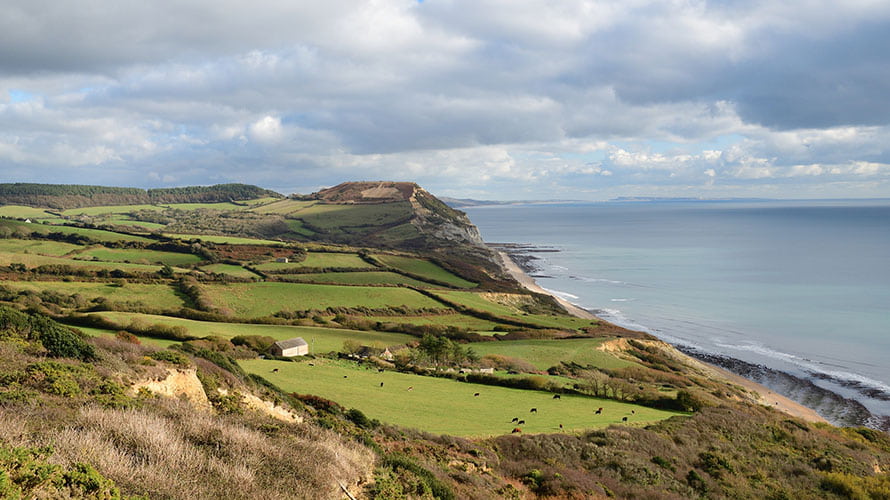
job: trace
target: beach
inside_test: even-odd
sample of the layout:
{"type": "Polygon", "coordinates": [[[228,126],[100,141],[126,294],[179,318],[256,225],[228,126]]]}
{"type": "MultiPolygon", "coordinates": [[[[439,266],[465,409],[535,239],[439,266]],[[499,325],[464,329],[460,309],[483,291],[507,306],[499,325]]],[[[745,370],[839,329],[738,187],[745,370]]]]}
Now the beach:
{"type": "MultiPolygon", "coordinates": [[[[813,410],[775,392],[764,386],[711,364],[699,361],[676,350],[677,355],[685,357],[691,365],[700,367],[715,378],[721,379],[744,388],[756,397],[757,402],[809,422],[829,423],[813,410]]],[[[507,253],[499,251],[500,256],[506,269],[512,277],[524,287],[532,292],[544,294],[551,296],[571,314],[575,316],[587,319],[596,319],[600,321],[606,321],[539,286],[531,276],[521,269],[507,253]]]]}

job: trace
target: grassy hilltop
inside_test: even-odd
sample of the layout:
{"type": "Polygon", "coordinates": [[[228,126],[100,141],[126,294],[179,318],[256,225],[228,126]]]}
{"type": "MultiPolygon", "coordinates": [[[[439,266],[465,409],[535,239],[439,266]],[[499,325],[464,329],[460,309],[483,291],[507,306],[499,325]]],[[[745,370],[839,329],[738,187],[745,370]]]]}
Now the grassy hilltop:
{"type": "Polygon", "coordinates": [[[878,431],[807,423],[754,403],[755,396],[722,380],[654,338],[597,321],[570,317],[552,298],[528,292],[508,277],[467,218],[413,183],[347,183],[308,195],[284,196],[252,186],[228,185],[160,190],[23,184],[0,184],[0,437],[0,497],[344,498],[344,491],[370,498],[890,498],[890,437],[878,431]],[[271,359],[270,343],[295,337],[306,339],[311,355],[293,359],[271,359]]]}

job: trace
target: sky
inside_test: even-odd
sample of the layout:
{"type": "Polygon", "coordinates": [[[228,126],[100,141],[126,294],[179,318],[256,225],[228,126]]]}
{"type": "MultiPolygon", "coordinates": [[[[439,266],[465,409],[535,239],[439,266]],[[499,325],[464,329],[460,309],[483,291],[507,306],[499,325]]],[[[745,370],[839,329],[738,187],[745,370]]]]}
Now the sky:
{"type": "Polygon", "coordinates": [[[454,0],[326,1],[137,0],[5,0],[0,17],[0,181],[157,187],[242,182],[290,193],[307,193],[348,180],[413,180],[437,195],[481,199],[562,199],[601,200],[621,196],[820,198],[890,197],[890,3],[886,0],[720,0],[710,1],[454,0]]]}

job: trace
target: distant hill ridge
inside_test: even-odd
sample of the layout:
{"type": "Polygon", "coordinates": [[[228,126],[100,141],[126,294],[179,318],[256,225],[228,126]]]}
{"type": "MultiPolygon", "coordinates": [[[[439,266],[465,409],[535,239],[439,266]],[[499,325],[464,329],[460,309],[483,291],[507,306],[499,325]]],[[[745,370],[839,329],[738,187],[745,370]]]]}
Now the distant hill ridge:
{"type": "Polygon", "coordinates": [[[0,188],[0,204],[12,204],[59,209],[64,209],[111,205],[174,203],[210,203],[247,200],[267,197],[284,198],[279,193],[252,185],[240,184],[221,184],[209,186],[196,186],[149,189],[84,185],[47,184],[29,183],[1,183],[0,188]]]}

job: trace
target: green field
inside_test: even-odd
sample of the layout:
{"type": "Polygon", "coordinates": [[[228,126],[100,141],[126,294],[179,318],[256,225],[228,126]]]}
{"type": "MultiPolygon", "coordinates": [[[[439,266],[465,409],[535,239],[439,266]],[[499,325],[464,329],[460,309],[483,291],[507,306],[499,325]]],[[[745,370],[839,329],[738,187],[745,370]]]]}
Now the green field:
{"type": "Polygon", "coordinates": [[[124,241],[154,242],[153,240],[140,236],[121,234],[113,232],[96,229],[83,228],[74,226],[37,224],[30,224],[22,222],[9,220],[0,220],[0,228],[8,228],[8,230],[25,232],[29,234],[35,232],[41,234],[57,233],[70,234],[80,234],[99,242],[124,241]]]}
{"type": "Polygon", "coordinates": [[[428,288],[434,285],[411,278],[395,273],[383,271],[368,271],[366,272],[334,272],[320,273],[290,274],[286,276],[286,281],[291,282],[323,283],[332,284],[365,285],[372,285],[376,284],[389,285],[396,285],[403,284],[421,288],[428,288]]]}
{"type": "Polygon", "coordinates": [[[196,210],[200,209],[224,211],[245,210],[247,207],[233,203],[227,202],[219,202],[217,203],[183,203],[165,204],[164,207],[167,208],[182,210],[196,210]]]}
{"type": "Polygon", "coordinates": [[[304,201],[289,199],[285,199],[252,208],[249,210],[254,212],[268,214],[278,214],[285,215],[310,206],[316,204],[316,201],[304,201]]]}
{"type": "Polygon", "coordinates": [[[176,233],[163,233],[164,236],[177,239],[186,240],[200,240],[214,243],[240,245],[238,244],[261,245],[269,246],[274,245],[281,245],[284,243],[279,241],[228,236],[212,235],[178,234],[176,233]]]}
{"type": "Polygon", "coordinates": [[[162,211],[165,208],[155,205],[142,204],[140,205],[126,205],[108,206],[88,207],[65,210],[61,214],[68,216],[73,216],[84,215],[93,216],[111,214],[124,214],[142,210],[162,211]]]}
{"type": "Polygon", "coordinates": [[[120,312],[100,312],[95,314],[105,317],[125,326],[136,317],[145,325],[159,324],[185,327],[191,336],[200,337],[215,336],[230,338],[241,335],[251,335],[268,336],[278,340],[284,340],[300,336],[310,344],[310,354],[325,353],[342,350],[343,344],[346,340],[355,340],[361,344],[380,347],[402,345],[417,338],[405,334],[315,327],[204,322],[163,316],[120,312]]]}
{"type": "Polygon", "coordinates": [[[407,218],[412,214],[412,208],[408,202],[398,202],[382,204],[353,205],[315,204],[291,214],[291,217],[302,219],[313,226],[326,230],[333,230],[344,227],[360,227],[377,226],[391,224],[407,218]]]}
{"type": "Polygon", "coordinates": [[[540,370],[544,370],[557,365],[562,361],[576,363],[583,366],[592,366],[608,369],[616,369],[634,365],[634,363],[616,357],[610,354],[597,349],[605,339],[561,339],[559,340],[522,340],[472,343],[471,347],[481,356],[489,354],[497,354],[526,360],[540,370]]]}
{"type": "Polygon", "coordinates": [[[260,277],[258,275],[240,266],[229,264],[220,264],[213,264],[200,267],[199,269],[206,272],[225,274],[232,276],[244,278],[250,278],[255,279],[260,277]]]}
{"type": "Polygon", "coordinates": [[[442,308],[441,304],[415,291],[406,288],[388,287],[368,287],[269,282],[259,283],[235,283],[226,285],[212,284],[204,284],[200,287],[215,306],[231,310],[238,317],[259,317],[268,316],[280,311],[289,311],[313,309],[325,309],[329,307],[360,307],[381,308],[404,305],[413,308],[442,308]]]}
{"type": "Polygon", "coordinates": [[[440,290],[433,293],[450,301],[476,310],[490,313],[500,317],[537,325],[548,328],[576,330],[585,327],[596,326],[598,322],[566,315],[527,314],[516,308],[489,300],[479,293],[447,290],[440,290]]]}
{"type": "Polygon", "coordinates": [[[61,256],[76,250],[83,249],[84,247],[68,243],[45,240],[0,239],[0,252],[27,254],[25,253],[53,256],[61,256]]]}
{"type": "Polygon", "coordinates": [[[384,323],[388,323],[420,325],[432,325],[453,326],[466,329],[484,334],[491,334],[496,333],[492,330],[499,324],[494,322],[462,314],[443,314],[441,315],[405,316],[372,316],[363,318],[372,321],[378,321],[384,323]]]}
{"type": "Polygon", "coordinates": [[[150,265],[79,260],[65,258],[22,253],[4,252],[0,252],[0,264],[5,266],[14,263],[19,263],[23,264],[30,269],[44,265],[63,265],[81,269],[94,270],[116,270],[145,273],[152,273],[161,269],[161,265],[150,265]]]}
{"type": "Polygon", "coordinates": [[[255,266],[259,270],[272,272],[305,267],[322,269],[329,268],[354,269],[362,269],[373,268],[374,266],[363,260],[358,254],[352,253],[312,252],[308,252],[305,260],[298,262],[290,262],[286,263],[270,262],[255,266]]]}
{"type": "Polygon", "coordinates": [[[92,257],[101,261],[114,262],[128,262],[142,264],[166,264],[172,266],[189,266],[201,262],[202,258],[193,254],[151,250],[135,249],[116,249],[100,247],[96,247],[83,251],[78,254],[79,257],[92,257]]]}
{"type": "Polygon", "coordinates": [[[246,371],[260,375],[288,392],[317,395],[360,410],[370,417],[389,423],[431,432],[462,436],[479,437],[509,433],[518,425],[510,421],[515,417],[526,420],[526,424],[520,426],[525,433],[557,433],[561,423],[568,432],[599,428],[621,423],[621,418],[627,416],[630,425],[645,424],[680,414],[608,400],[568,395],[556,400],[548,393],[457,382],[452,380],[387,371],[382,374],[343,360],[316,359],[313,363],[260,360],[245,360],[239,362],[246,371]],[[600,416],[593,413],[600,407],[604,409],[600,416]],[[537,408],[537,413],[530,413],[530,408],[537,408]]]}
{"type": "Polygon", "coordinates": [[[41,217],[41,219],[50,217],[50,215],[43,209],[26,206],[12,205],[6,205],[4,206],[0,206],[0,217],[25,218],[29,218],[33,220],[41,217]]]}
{"type": "Polygon", "coordinates": [[[471,288],[478,285],[459,277],[435,264],[427,260],[416,258],[392,255],[374,255],[375,259],[388,266],[414,275],[444,283],[461,288],[471,288]]]}
{"type": "MultiPolygon", "coordinates": [[[[137,339],[138,338],[141,344],[164,348],[181,343],[177,341],[136,335],[137,339]]],[[[78,326],[72,326],[87,335],[94,337],[103,337],[107,336],[112,337],[116,336],[116,331],[94,328],[78,326]]]]}
{"type": "Polygon", "coordinates": [[[27,282],[10,281],[3,283],[8,287],[15,290],[30,290],[38,292],[48,290],[68,295],[79,294],[88,299],[103,297],[112,302],[123,303],[140,303],[146,306],[161,309],[177,309],[184,306],[183,302],[171,286],[131,283],[121,287],[114,284],[93,282],[73,282],[45,281],[27,282]]]}

